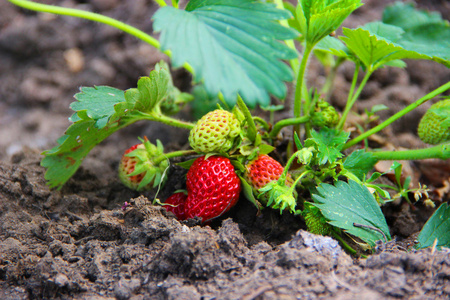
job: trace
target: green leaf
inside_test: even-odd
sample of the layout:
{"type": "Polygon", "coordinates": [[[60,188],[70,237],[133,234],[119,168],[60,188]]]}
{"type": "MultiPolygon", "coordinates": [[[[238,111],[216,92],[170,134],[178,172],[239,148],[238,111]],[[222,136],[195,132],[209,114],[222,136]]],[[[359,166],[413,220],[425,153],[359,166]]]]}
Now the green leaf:
{"type": "Polygon", "coordinates": [[[237,104],[239,108],[245,117],[245,118],[247,125],[247,129],[246,131],[247,135],[251,142],[255,142],[258,132],[255,123],[251,114],[248,108],[240,96],[238,96],[237,100],[237,104]]]}
{"type": "Polygon", "coordinates": [[[283,81],[292,81],[294,72],[281,60],[291,59],[297,57],[297,53],[279,41],[295,38],[298,34],[292,29],[279,25],[278,20],[290,18],[291,14],[286,10],[277,9],[273,4],[259,2],[251,0],[193,0],[188,3],[185,11],[166,6],[159,9],[153,17],[155,31],[161,31],[160,40],[163,50],[171,50],[173,66],[180,67],[186,62],[190,64],[195,72],[194,80],[203,83],[210,94],[215,95],[221,92],[231,107],[236,101],[237,94],[241,95],[248,106],[253,107],[257,104],[268,105],[270,100],[269,93],[279,98],[284,98],[286,94],[286,87],[283,81]]]}
{"type": "Polygon", "coordinates": [[[436,239],[437,241],[436,246],[440,248],[441,247],[450,247],[450,207],[449,203],[443,203],[434,213],[425,224],[422,229],[417,238],[418,243],[415,246],[416,249],[420,249],[429,247],[433,246],[436,239]]]}
{"type": "Polygon", "coordinates": [[[301,5],[295,6],[292,3],[285,1],[283,3],[284,8],[290,12],[294,18],[290,18],[287,20],[289,27],[293,28],[303,35],[305,33],[306,23],[302,21],[301,17],[303,16],[303,12],[301,15],[296,14],[299,9],[301,10],[301,5]]]}
{"type": "Polygon", "coordinates": [[[359,238],[373,247],[377,241],[383,240],[383,235],[378,231],[365,228],[355,227],[354,223],[377,228],[382,231],[389,241],[391,238],[385,218],[376,200],[367,188],[353,181],[346,182],[338,181],[335,186],[328,184],[321,184],[317,189],[318,194],[311,195],[315,201],[314,205],[320,209],[324,217],[329,220],[329,224],[338,227],[359,238]]]}
{"type": "Polygon", "coordinates": [[[386,7],[383,13],[382,19],[383,23],[394,25],[400,27],[406,31],[418,26],[427,25],[438,23],[446,23],[438,12],[428,12],[423,10],[419,10],[415,9],[413,3],[407,3],[397,2],[394,4],[386,7]]]}
{"type": "Polygon", "coordinates": [[[150,111],[158,102],[163,100],[168,92],[172,89],[170,75],[167,71],[156,69],[150,73],[150,77],[140,79],[137,89],[131,89],[126,92],[106,86],[81,88],[81,92],[75,95],[76,101],[70,105],[76,112],[70,119],[73,123],[61,138],[57,140],[58,145],[51,149],[43,152],[45,156],[40,164],[47,168],[45,176],[49,186],[60,188],[76,171],[81,164],[83,160],[94,147],[106,138],[118,130],[139,120],[145,119],[150,120],[154,119],[150,111]]]}
{"type": "Polygon", "coordinates": [[[307,42],[314,45],[322,39],[330,34],[337,29],[346,18],[355,10],[362,5],[360,0],[303,0],[298,4],[301,5],[307,28],[306,38],[307,42]]]}
{"type": "Polygon", "coordinates": [[[176,165],[181,167],[187,170],[189,170],[189,169],[198,157],[191,159],[181,162],[176,163],[176,165]]]}
{"type": "Polygon", "coordinates": [[[96,121],[96,127],[101,128],[105,126],[104,122],[105,118],[107,119],[110,115],[114,113],[114,105],[120,102],[124,101],[124,92],[118,89],[106,86],[97,86],[93,87],[85,87],[81,88],[81,93],[76,94],[77,102],[73,102],[70,106],[71,109],[75,111],[80,111],[85,110],[88,118],[96,121]]]}
{"type": "Polygon", "coordinates": [[[246,199],[250,201],[257,209],[259,211],[264,208],[263,207],[263,206],[254,196],[252,187],[250,185],[243,177],[239,176],[239,177],[241,181],[242,191],[246,199]]]}
{"type": "MultiPolygon", "coordinates": [[[[428,41],[416,39],[413,41],[405,39],[405,32],[399,27],[379,22],[375,22],[367,24],[361,28],[353,29],[343,28],[343,32],[345,36],[341,38],[352,53],[359,58],[367,69],[374,70],[393,61],[401,59],[424,59],[436,61],[450,67],[450,47],[447,47],[447,42],[437,43],[436,34],[433,34],[433,40],[428,41]]],[[[447,36],[445,33],[441,38],[447,36]]]]}
{"type": "Polygon", "coordinates": [[[343,164],[343,167],[350,172],[357,176],[358,179],[363,180],[365,175],[371,170],[372,170],[374,166],[378,160],[369,152],[365,152],[365,150],[361,149],[353,152],[346,158],[343,164]]]}
{"type": "Polygon", "coordinates": [[[333,54],[339,57],[343,57],[346,58],[350,56],[350,53],[348,49],[343,42],[335,37],[327,36],[318,42],[314,49],[315,52],[325,52],[333,54]]]}
{"type": "Polygon", "coordinates": [[[349,133],[341,131],[334,129],[330,129],[326,127],[322,127],[319,132],[312,130],[311,133],[312,138],[305,140],[305,147],[314,146],[318,151],[317,156],[318,160],[318,164],[324,164],[328,162],[334,162],[337,158],[342,157],[342,153],[340,152],[348,139],[349,133]]]}

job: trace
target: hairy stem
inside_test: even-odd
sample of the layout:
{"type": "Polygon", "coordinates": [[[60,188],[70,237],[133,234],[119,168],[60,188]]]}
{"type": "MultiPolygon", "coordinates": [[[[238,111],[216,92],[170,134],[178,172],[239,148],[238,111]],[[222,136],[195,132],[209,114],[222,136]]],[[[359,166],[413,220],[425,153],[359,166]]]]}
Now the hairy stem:
{"type": "Polygon", "coordinates": [[[254,116],[252,117],[255,122],[256,123],[260,124],[264,129],[264,130],[268,131],[270,129],[270,125],[262,118],[260,117],[256,117],[254,116]]]}
{"type": "MultiPolygon", "coordinates": [[[[304,50],[304,51],[297,76],[297,80],[295,92],[294,105],[294,117],[299,118],[302,112],[302,99],[303,91],[305,84],[304,85],[306,69],[309,58],[313,48],[308,42],[304,50]]],[[[307,112],[309,108],[309,103],[306,103],[307,100],[305,98],[305,107],[304,111],[307,112]]]]}
{"type": "MultiPolygon", "coordinates": [[[[373,72],[373,70],[367,70],[367,71],[363,79],[355,93],[352,95],[350,101],[347,101],[346,106],[343,113],[341,118],[336,128],[342,130],[344,126],[346,119],[348,115],[355,103],[366,84],[368,80],[373,72]]],[[[357,75],[355,72],[355,75],[353,79],[354,81],[357,79],[357,75]]],[[[352,89],[354,88],[354,83],[352,83],[352,89]]],[[[351,90],[351,92],[349,95],[349,98],[353,91],[351,90]]],[[[359,65],[355,66],[359,69],[359,65]]]]}
{"type": "Polygon", "coordinates": [[[142,31],[134,27],[109,17],[99,14],[82,10],[70,8],[61,7],[37,3],[25,0],[7,0],[10,2],[20,7],[31,10],[41,12],[45,12],[59,15],[63,15],[81,18],[105,24],[116,28],[140,39],[146,42],[159,50],[161,47],[159,41],[142,31]]]}
{"type": "Polygon", "coordinates": [[[355,138],[348,142],[344,145],[343,150],[344,150],[362,141],[367,138],[371,135],[380,131],[392,123],[408,113],[427,101],[444,92],[450,88],[450,82],[449,82],[429,93],[403,109],[395,114],[391,117],[377,126],[355,138]]]}
{"type": "Polygon", "coordinates": [[[159,114],[158,115],[154,114],[150,114],[147,118],[148,119],[154,121],[160,122],[171,126],[182,128],[190,130],[195,126],[195,124],[170,117],[165,115],[159,114]]]}
{"type": "MultiPolygon", "coordinates": [[[[26,0],[7,0],[10,2],[20,7],[34,11],[51,13],[58,15],[63,15],[81,18],[105,24],[111,26],[131,35],[149,44],[159,50],[161,50],[161,46],[158,40],[146,33],[132,26],[112,18],[95,13],[82,10],[62,7],[37,3],[26,0]]],[[[182,66],[193,75],[194,73],[193,68],[187,62],[182,66]]],[[[171,52],[167,50],[162,52],[170,57],[171,57],[171,52]]]]}
{"type": "Polygon", "coordinates": [[[153,160],[153,162],[156,166],[157,165],[162,161],[167,159],[171,159],[177,157],[191,155],[198,154],[193,150],[178,150],[180,151],[175,151],[167,153],[165,153],[160,156],[159,156],[153,160]]]}
{"type": "Polygon", "coordinates": [[[275,138],[281,130],[283,128],[287,126],[296,125],[297,125],[308,122],[310,118],[309,116],[303,116],[303,117],[284,119],[279,121],[275,124],[274,125],[270,133],[269,134],[269,138],[275,138]]]}
{"type": "Polygon", "coordinates": [[[322,88],[320,93],[325,95],[325,101],[329,101],[330,98],[333,91],[334,84],[337,73],[337,71],[339,67],[345,60],[344,58],[338,58],[336,61],[335,65],[333,66],[329,72],[326,77],[326,81],[322,88]]]}
{"type": "Polygon", "coordinates": [[[417,149],[398,151],[375,151],[370,153],[377,159],[380,160],[417,160],[424,159],[437,158],[445,160],[450,158],[450,142],[448,143],[428,148],[421,149],[417,149]]]}

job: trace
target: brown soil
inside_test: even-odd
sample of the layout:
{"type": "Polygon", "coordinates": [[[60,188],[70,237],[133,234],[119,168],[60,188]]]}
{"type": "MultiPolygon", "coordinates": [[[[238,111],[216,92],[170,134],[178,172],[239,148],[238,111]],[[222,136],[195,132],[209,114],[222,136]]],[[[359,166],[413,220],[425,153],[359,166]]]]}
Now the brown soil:
{"type": "MultiPolygon", "coordinates": [[[[160,139],[168,151],[186,147],[188,133],[155,123],[138,123],[112,136],[92,151],[74,177],[59,191],[48,189],[40,162],[42,150],[51,148],[70,123],[67,119],[71,114],[69,106],[80,86],[107,85],[123,89],[134,87],[138,77],[148,74],[154,64],[164,57],[149,46],[106,26],[68,17],[58,17],[21,10],[3,0],[0,6],[0,299],[181,299],[391,299],[395,298],[446,299],[450,297],[450,252],[429,250],[404,252],[433,211],[420,202],[414,205],[401,202],[390,204],[383,208],[396,243],[366,259],[356,259],[344,252],[334,239],[308,234],[300,218],[266,210],[258,217],[252,205],[243,199],[225,217],[207,226],[199,226],[195,219],[181,223],[159,206],[149,205],[155,196],[154,192],[139,194],[122,186],[116,176],[118,160],[125,149],[138,142],[137,137],[148,136],[151,140],[160,139]],[[121,209],[125,201],[134,205],[125,211],[121,209]]],[[[450,79],[450,71],[441,64],[409,61],[406,70],[389,68],[378,71],[370,81],[359,105],[360,111],[382,102],[391,109],[381,114],[382,120],[450,79]]],[[[111,0],[75,1],[45,1],[100,12],[151,32],[150,17],[157,7],[149,0],[123,1],[111,0]]],[[[430,186],[430,196],[437,205],[450,199],[449,185],[450,161],[405,162],[406,171],[416,185],[419,181],[430,186]]],[[[425,146],[417,139],[415,128],[428,103],[371,142],[387,148],[416,148],[425,146]]],[[[379,19],[383,6],[394,1],[371,0],[345,22],[348,27],[379,19]]],[[[349,63],[341,67],[332,101],[338,106],[343,106],[353,71],[349,63]]],[[[170,179],[158,196],[162,200],[183,185],[184,170],[172,165],[170,179]]],[[[421,5],[438,10],[445,16],[450,15],[447,1],[416,1],[421,5]]],[[[180,69],[173,72],[175,85],[185,90],[189,88],[190,77],[180,69]]],[[[310,67],[310,82],[323,83],[323,71],[314,62],[310,67]]],[[[180,116],[189,119],[189,110],[184,110],[180,116]]],[[[383,170],[387,167],[381,163],[377,168],[383,170]]]]}

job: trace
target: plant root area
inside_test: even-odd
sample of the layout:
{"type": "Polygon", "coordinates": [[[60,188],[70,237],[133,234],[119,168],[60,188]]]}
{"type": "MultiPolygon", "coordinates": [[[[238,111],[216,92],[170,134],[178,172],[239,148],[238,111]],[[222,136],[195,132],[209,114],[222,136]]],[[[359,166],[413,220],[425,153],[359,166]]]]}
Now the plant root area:
{"type": "MultiPolygon", "coordinates": [[[[166,57],[150,47],[114,29],[83,20],[24,11],[2,0],[0,9],[0,299],[304,299],[450,299],[450,251],[430,248],[416,252],[412,247],[415,237],[434,210],[420,200],[411,204],[402,199],[382,206],[395,241],[379,247],[366,258],[353,257],[344,251],[335,239],[308,234],[302,218],[265,209],[260,214],[244,198],[225,216],[205,226],[193,219],[181,223],[161,206],[151,204],[156,197],[163,201],[176,190],[184,188],[185,170],[172,164],[168,181],[157,195],[154,191],[139,193],[129,190],[120,183],[116,170],[123,151],[138,142],[137,137],[147,136],[152,142],[160,138],[167,151],[186,149],[188,132],[155,123],[137,123],[109,137],[91,152],[75,175],[59,190],[48,189],[44,176],[46,170],[40,166],[41,152],[52,147],[70,124],[68,118],[72,113],[69,106],[80,86],[106,85],[124,89],[135,87],[138,77],[147,75],[156,62],[166,57]]],[[[450,70],[436,63],[421,61],[409,61],[406,69],[387,68],[377,71],[369,82],[355,111],[361,113],[377,104],[385,104],[389,109],[378,113],[383,120],[450,79],[450,70]]],[[[140,0],[132,1],[105,0],[85,1],[66,0],[63,5],[102,13],[151,32],[151,16],[157,8],[151,1],[140,0]]],[[[450,199],[450,161],[427,160],[404,163],[405,176],[411,176],[413,187],[418,187],[418,181],[428,186],[430,199],[437,206],[450,199]]],[[[416,128],[421,116],[432,103],[427,103],[369,141],[371,146],[386,149],[399,149],[427,147],[417,137],[416,128]]],[[[345,22],[344,26],[353,27],[379,19],[385,5],[394,1],[369,1],[345,22]]],[[[353,72],[351,64],[344,64],[339,70],[331,102],[339,108],[344,107],[353,72]]],[[[416,1],[420,7],[437,10],[445,17],[450,15],[447,1],[416,1]]],[[[182,90],[189,91],[191,78],[183,70],[173,70],[174,84],[182,90]]],[[[325,72],[316,62],[311,62],[309,83],[323,85],[325,72]]],[[[386,172],[391,162],[376,165],[377,172],[386,172]]],[[[178,115],[189,120],[191,113],[187,107],[178,115]]],[[[350,119],[350,124],[359,124],[360,119],[355,113],[350,119]]],[[[392,178],[386,175],[383,179],[392,183],[392,178]]],[[[45,1],[61,5],[62,1],[45,1]]]]}

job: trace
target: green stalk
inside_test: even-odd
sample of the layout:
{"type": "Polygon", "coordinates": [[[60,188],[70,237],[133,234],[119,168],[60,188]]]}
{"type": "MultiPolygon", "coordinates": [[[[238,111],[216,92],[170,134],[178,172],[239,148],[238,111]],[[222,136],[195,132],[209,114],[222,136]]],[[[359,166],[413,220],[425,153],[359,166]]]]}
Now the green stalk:
{"type": "Polygon", "coordinates": [[[161,49],[159,41],[142,31],[134,27],[109,17],[99,14],[91,12],[81,10],[77,9],[60,7],[56,6],[37,3],[25,0],[7,0],[10,2],[20,7],[31,10],[41,12],[45,12],[54,14],[59,15],[63,15],[81,18],[105,24],[116,28],[140,39],[146,42],[156,48],[161,49]]]}
{"type": "Polygon", "coordinates": [[[293,194],[295,189],[297,185],[300,181],[302,178],[311,173],[313,173],[313,170],[309,170],[305,171],[299,175],[294,182],[289,190],[290,194],[293,194]]]}
{"type": "Polygon", "coordinates": [[[380,131],[395,121],[408,113],[427,101],[444,92],[450,88],[450,82],[449,82],[429,93],[403,109],[395,114],[391,117],[377,126],[355,138],[348,142],[344,145],[343,150],[344,150],[358,143],[367,138],[371,135],[380,131]]]}
{"type": "Polygon", "coordinates": [[[151,114],[145,119],[156,121],[172,126],[186,129],[191,130],[195,125],[195,124],[177,119],[165,115],[161,115],[151,114]]]}
{"type": "MultiPolygon", "coordinates": [[[[146,33],[132,26],[112,18],[95,13],[81,10],[37,3],[26,0],[7,0],[10,2],[20,7],[34,11],[52,13],[52,14],[76,17],[93,21],[111,26],[131,35],[149,44],[159,50],[161,50],[161,46],[158,40],[146,33]]],[[[194,73],[193,68],[187,63],[182,66],[193,75],[194,73]]],[[[171,52],[167,50],[162,52],[170,57],[171,57],[171,52]]],[[[162,0],[156,2],[164,6],[166,5],[164,1],[162,0]]]]}
{"type": "Polygon", "coordinates": [[[269,134],[269,138],[273,138],[276,137],[283,127],[294,125],[297,125],[308,122],[310,118],[309,116],[303,116],[303,117],[284,119],[279,121],[275,124],[274,125],[270,133],[269,134]]]}
{"type": "Polygon", "coordinates": [[[153,0],[161,7],[167,6],[167,5],[164,0],[153,0]]]}
{"type": "Polygon", "coordinates": [[[256,117],[254,116],[252,117],[254,121],[258,123],[262,126],[264,130],[268,131],[270,129],[270,125],[262,118],[260,117],[256,117]]]}
{"type": "Polygon", "coordinates": [[[335,64],[331,69],[326,78],[326,81],[323,86],[320,93],[325,95],[325,101],[329,101],[330,98],[333,90],[335,80],[337,73],[337,71],[339,67],[345,60],[344,58],[338,58],[335,64]]]}
{"type": "MultiPolygon", "coordinates": [[[[307,43],[303,54],[299,69],[297,76],[297,80],[296,85],[294,103],[294,117],[299,118],[302,113],[302,97],[303,93],[306,69],[309,58],[313,48],[309,43],[307,43]]],[[[305,107],[304,111],[308,113],[309,107],[309,100],[305,99],[305,107]]]]}
{"type": "MultiPolygon", "coordinates": [[[[357,90],[352,97],[350,101],[347,101],[346,106],[343,113],[341,118],[336,128],[342,130],[344,126],[347,117],[350,111],[354,105],[359,96],[373,72],[373,70],[367,70],[367,71],[364,77],[357,90]]],[[[349,98],[353,90],[355,81],[357,78],[357,73],[355,73],[352,84],[352,90],[350,91],[349,98]]],[[[359,69],[359,65],[355,66],[359,69]]]]}
{"type": "MultiPolygon", "coordinates": [[[[340,235],[333,231],[331,235],[340,242],[342,247],[346,250],[352,255],[357,255],[357,251],[350,247],[344,240],[340,235]]],[[[360,256],[364,257],[366,256],[362,255],[360,256]]]]}
{"type": "Polygon", "coordinates": [[[450,158],[450,142],[448,143],[428,148],[398,151],[378,151],[370,152],[376,159],[381,160],[419,160],[424,159],[437,158],[445,160],[450,158]]]}
{"type": "Polygon", "coordinates": [[[192,150],[182,150],[165,153],[161,155],[154,159],[153,158],[153,162],[156,166],[157,165],[162,161],[164,160],[182,156],[192,155],[197,154],[194,150],[190,149],[192,150]]]}

